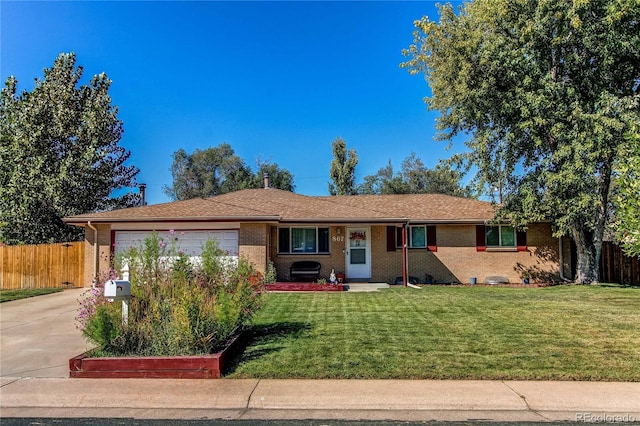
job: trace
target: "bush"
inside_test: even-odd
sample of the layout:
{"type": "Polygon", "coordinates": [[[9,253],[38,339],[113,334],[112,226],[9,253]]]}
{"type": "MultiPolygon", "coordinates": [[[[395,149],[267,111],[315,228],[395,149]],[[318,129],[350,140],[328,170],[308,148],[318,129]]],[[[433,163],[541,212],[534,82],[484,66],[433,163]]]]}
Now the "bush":
{"type": "Polygon", "coordinates": [[[265,284],[275,284],[277,281],[277,273],[276,268],[274,262],[270,260],[268,263],[266,271],[264,276],[264,280],[265,284]]]}
{"type": "Polygon", "coordinates": [[[209,354],[221,348],[235,332],[247,324],[260,306],[260,300],[263,288],[263,279],[246,259],[235,260],[227,257],[214,241],[208,241],[203,248],[202,257],[190,257],[181,251],[171,230],[171,243],[167,244],[156,232],[152,233],[141,245],[126,252],[116,262],[121,266],[126,264],[129,269],[132,296],[129,306],[128,324],[123,324],[120,302],[112,303],[104,298],[102,289],[106,280],[114,277],[113,271],[100,280],[100,284],[88,292],[81,301],[81,306],[77,319],[84,336],[97,346],[101,354],[109,356],[137,355],[142,356],[160,355],[164,356],[209,354]]]}

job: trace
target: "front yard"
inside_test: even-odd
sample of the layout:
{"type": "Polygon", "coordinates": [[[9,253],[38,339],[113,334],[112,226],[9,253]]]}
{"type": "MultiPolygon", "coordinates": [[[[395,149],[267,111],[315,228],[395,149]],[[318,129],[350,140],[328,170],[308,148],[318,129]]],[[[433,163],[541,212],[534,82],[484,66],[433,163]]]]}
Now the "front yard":
{"type": "Polygon", "coordinates": [[[229,378],[306,378],[491,379],[640,381],[640,288],[604,286],[563,286],[544,288],[451,287],[427,286],[421,290],[394,288],[374,293],[276,293],[267,295],[265,305],[255,318],[253,330],[255,335],[229,378]]]}

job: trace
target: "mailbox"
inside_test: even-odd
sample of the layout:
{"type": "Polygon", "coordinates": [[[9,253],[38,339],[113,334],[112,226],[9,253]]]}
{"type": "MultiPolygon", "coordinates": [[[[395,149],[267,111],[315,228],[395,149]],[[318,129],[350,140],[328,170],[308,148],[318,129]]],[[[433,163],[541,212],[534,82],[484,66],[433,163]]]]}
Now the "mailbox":
{"type": "Polygon", "coordinates": [[[108,299],[118,300],[122,300],[131,297],[131,291],[130,282],[125,280],[110,280],[105,283],[104,290],[104,296],[108,299]]]}

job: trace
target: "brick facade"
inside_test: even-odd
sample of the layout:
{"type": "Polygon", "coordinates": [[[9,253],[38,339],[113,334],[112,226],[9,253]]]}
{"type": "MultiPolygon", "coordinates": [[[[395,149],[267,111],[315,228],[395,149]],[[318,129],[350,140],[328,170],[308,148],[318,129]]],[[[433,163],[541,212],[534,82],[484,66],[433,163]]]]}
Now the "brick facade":
{"type": "MultiPolygon", "coordinates": [[[[431,252],[425,249],[408,249],[408,273],[423,282],[427,274],[432,276],[435,283],[448,283],[455,282],[468,283],[473,276],[481,283],[487,276],[503,276],[513,283],[521,282],[522,274],[526,271],[531,277],[531,282],[547,282],[559,279],[558,260],[558,240],[552,237],[550,224],[531,224],[527,232],[527,251],[499,250],[476,251],[476,225],[436,225],[437,251],[431,252]]],[[[402,258],[400,249],[390,252],[386,251],[386,231],[384,227],[372,227],[373,241],[379,240],[372,251],[373,257],[373,281],[392,282],[397,277],[402,275],[402,258]]]]}
{"type": "MultiPolygon", "coordinates": [[[[549,224],[531,224],[527,232],[527,251],[518,251],[510,249],[476,251],[476,224],[468,225],[436,225],[437,251],[431,251],[424,249],[408,249],[408,267],[409,275],[417,278],[421,282],[425,282],[426,275],[430,275],[435,283],[468,283],[473,276],[480,283],[490,276],[503,276],[513,283],[520,283],[525,270],[531,277],[531,282],[547,282],[557,280],[559,276],[558,240],[551,235],[551,228],[549,224]]],[[[277,226],[270,228],[270,240],[269,253],[276,266],[279,280],[289,280],[289,269],[292,263],[298,260],[315,260],[322,264],[321,277],[328,278],[332,268],[337,272],[345,272],[345,226],[330,226],[330,254],[278,254],[277,249],[277,226]]],[[[397,277],[402,276],[402,250],[387,251],[387,226],[371,226],[371,281],[393,283],[397,277]]]]}
{"type": "MultiPolygon", "coordinates": [[[[505,276],[513,283],[520,283],[523,270],[531,274],[531,282],[547,282],[559,279],[559,240],[552,237],[550,224],[531,224],[527,232],[527,251],[499,250],[476,251],[476,224],[462,225],[436,225],[437,250],[417,249],[408,249],[408,274],[424,283],[427,275],[431,276],[434,283],[468,282],[474,276],[480,284],[488,276],[505,276]]],[[[264,273],[269,260],[274,261],[279,281],[289,281],[289,269],[292,263],[299,260],[315,260],[322,264],[320,278],[328,279],[332,269],[337,273],[346,273],[345,247],[347,226],[329,226],[330,253],[316,254],[278,254],[278,226],[265,223],[242,223],[239,227],[239,256],[249,260],[259,272],[264,273]]],[[[370,229],[371,249],[371,281],[393,283],[397,277],[402,276],[402,250],[387,251],[387,226],[371,225],[370,229]]],[[[110,224],[96,225],[98,230],[97,253],[99,270],[104,273],[109,268],[111,252],[111,235],[110,224]]],[[[95,242],[93,230],[87,227],[85,246],[85,286],[90,286],[94,277],[95,242]]],[[[569,241],[563,245],[563,257],[565,272],[570,266],[569,241]]]]}
{"type": "Polygon", "coordinates": [[[270,236],[269,225],[262,223],[244,223],[240,225],[239,240],[239,256],[248,260],[256,269],[260,273],[264,274],[266,270],[266,266],[268,259],[268,251],[270,236]]]}
{"type": "MultiPolygon", "coordinates": [[[[111,228],[109,224],[94,225],[97,230],[97,249],[98,267],[99,273],[106,273],[109,269],[111,257],[111,228]]],[[[87,226],[85,229],[85,243],[84,276],[83,287],[90,287],[96,277],[96,272],[95,268],[96,262],[96,250],[95,231],[87,226]]]]}
{"type": "Polygon", "coordinates": [[[270,251],[271,255],[270,258],[274,263],[276,268],[278,280],[283,281],[288,281],[290,268],[293,262],[303,260],[311,260],[318,261],[321,265],[320,278],[324,278],[328,280],[332,269],[337,273],[345,273],[345,226],[329,226],[329,233],[330,253],[308,254],[282,254],[278,253],[278,239],[277,241],[278,230],[278,226],[272,226],[270,232],[271,238],[270,251]]]}

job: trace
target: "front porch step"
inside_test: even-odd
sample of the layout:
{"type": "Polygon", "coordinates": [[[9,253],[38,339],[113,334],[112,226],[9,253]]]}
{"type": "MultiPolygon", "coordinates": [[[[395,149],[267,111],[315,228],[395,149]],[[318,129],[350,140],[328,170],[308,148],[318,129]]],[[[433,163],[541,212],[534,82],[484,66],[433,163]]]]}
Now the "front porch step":
{"type": "Polygon", "coordinates": [[[390,288],[389,284],[385,283],[355,283],[349,282],[345,284],[348,292],[368,292],[377,291],[381,289],[390,288]]]}

